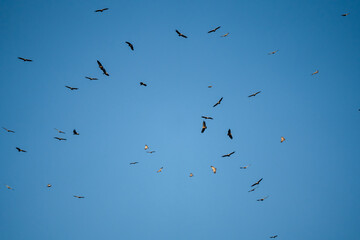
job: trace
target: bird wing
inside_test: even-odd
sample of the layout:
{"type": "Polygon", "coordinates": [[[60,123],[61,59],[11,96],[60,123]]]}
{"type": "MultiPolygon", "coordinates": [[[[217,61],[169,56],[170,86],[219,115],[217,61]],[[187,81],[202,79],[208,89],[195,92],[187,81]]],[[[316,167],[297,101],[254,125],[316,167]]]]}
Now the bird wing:
{"type": "Polygon", "coordinates": [[[177,30],[175,30],[178,35],[180,36],[182,34],[177,30]]]}

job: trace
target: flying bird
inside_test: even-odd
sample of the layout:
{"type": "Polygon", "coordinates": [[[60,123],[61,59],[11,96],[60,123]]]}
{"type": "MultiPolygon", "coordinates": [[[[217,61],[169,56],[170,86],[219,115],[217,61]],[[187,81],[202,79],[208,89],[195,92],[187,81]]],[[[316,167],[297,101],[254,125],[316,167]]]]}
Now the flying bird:
{"type": "Polygon", "coordinates": [[[145,145],[144,150],[145,150],[149,149],[148,145],[145,145]]]}
{"type": "Polygon", "coordinates": [[[274,236],[269,237],[272,238],[273,238],[273,239],[278,237],[278,235],[274,235],[274,236]]]}
{"type": "Polygon", "coordinates": [[[264,179],[262,178],[255,183],[250,186],[253,187],[257,185],[259,185],[259,183],[264,179]]]}
{"type": "Polygon", "coordinates": [[[254,188],[250,190],[247,192],[252,192],[256,190],[258,188],[254,188]]]}
{"type": "Polygon", "coordinates": [[[19,148],[20,147],[16,147],[16,148],[18,151],[19,152],[28,152],[24,150],[19,148]]]}
{"type": "Polygon", "coordinates": [[[2,127],[4,130],[10,133],[15,133],[15,131],[7,129],[8,128],[2,127]]]}
{"type": "Polygon", "coordinates": [[[217,169],[213,166],[210,166],[214,174],[216,174],[217,169]]]}
{"type": "Polygon", "coordinates": [[[250,163],[249,165],[241,167],[239,168],[242,169],[246,169],[251,166],[250,163]]]}
{"type": "Polygon", "coordinates": [[[210,86],[209,84],[208,88],[212,88],[211,84],[210,86]]]}
{"type": "Polygon", "coordinates": [[[63,141],[67,140],[68,139],[57,137],[53,137],[56,139],[60,141],[64,140],[63,141]]]}
{"type": "Polygon", "coordinates": [[[132,49],[130,50],[134,51],[134,49],[133,45],[129,42],[125,42],[127,45],[128,43],[128,46],[132,49]]]}
{"type": "Polygon", "coordinates": [[[49,188],[53,186],[51,184],[47,184],[48,189],[49,188]]]}
{"type": "Polygon", "coordinates": [[[215,107],[220,104],[223,99],[223,97],[221,97],[217,103],[212,106],[215,107]]]}
{"type": "Polygon", "coordinates": [[[273,51],[269,53],[268,54],[268,55],[272,55],[278,52],[280,50],[277,50],[273,51]]]}
{"type": "Polygon", "coordinates": [[[223,155],[222,157],[229,157],[236,152],[234,151],[228,154],[223,155]]]}
{"type": "Polygon", "coordinates": [[[281,137],[281,143],[285,141],[286,139],[283,137],[281,137]]]}
{"type": "Polygon", "coordinates": [[[161,167],[157,172],[157,173],[162,172],[163,167],[161,167]]]}
{"type": "Polygon", "coordinates": [[[179,30],[175,30],[179,37],[187,38],[187,36],[186,36],[178,31],[179,30]]]}
{"type": "Polygon", "coordinates": [[[148,85],[142,82],[140,82],[140,86],[145,86],[146,87],[148,85]]]}
{"type": "Polygon", "coordinates": [[[55,128],[54,128],[58,133],[64,134],[66,133],[62,131],[55,128]]]}
{"type": "Polygon", "coordinates": [[[156,152],[154,151],[148,151],[147,153],[151,154],[156,152]]]}
{"type": "Polygon", "coordinates": [[[310,75],[314,75],[319,73],[319,70],[317,70],[310,75]]]}
{"type": "Polygon", "coordinates": [[[202,116],[201,117],[207,120],[213,120],[213,118],[212,117],[202,116]]]}
{"type": "Polygon", "coordinates": [[[229,129],[227,134],[231,140],[232,138],[233,140],[232,132],[231,134],[231,129],[229,129]]]}
{"type": "Polygon", "coordinates": [[[220,26],[216,27],[216,28],[209,31],[207,32],[210,33],[215,32],[220,28],[222,27],[220,26]]]}
{"type": "Polygon", "coordinates": [[[20,57],[18,57],[18,59],[23,60],[25,62],[32,62],[33,60],[20,57]]]}
{"type": "Polygon", "coordinates": [[[102,70],[103,74],[107,75],[105,76],[109,76],[109,75],[99,60],[97,60],[98,65],[101,70],[102,70]]]}
{"type": "Polygon", "coordinates": [[[201,132],[202,134],[205,130],[206,129],[207,129],[206,123],[207,122],[203,121],[203,124],[201,132]]]}
{"type": "Polygon", "coordinates": [[[98,78],[87,77],[87,76],[84,78],[91,80],[98,80],[98,78]]]}
{"type": "Polygon", "coordinates": [[[78,88],[71,87],[69,86],[64,86],[67,88],[71,90],[78,90],[78,88]]]}
{"type": "Polygon", "coordinates": [[[269,197],[270,196],[266,196],[266,197],[259,199],[256,200],[258,201],[263,201],[269,197]]]}
{"type": "Polygon", "coordinates": [[[5,185],[7,189],[11,190],[15,190],[13,188],[7,185],[5,185]]]}
{"type": "Polygon", "coordinates": [[[108,10],[110,8],[105,8],[101,9],[95,10],[95,12],[102,12],[108,10]]]}
{"type": "Polygon", "coordinates": [[[73,135],[80,135],[76,130],[75,128],[73,131],[73,135]]]}
{"type": "Polygon", "coordinates": [[[249,97],[254,97],[258,94],[262,92],[260,91],[257,92],[248,96],[249,97]]]}
{"type": "Polygon", "coordinates": [[[80,199],[84,198],[86,197],[82,196],[73,195],[73,197],[80,199]]]}
{"type": "Polygon", "coordinates": [[[134,165],[138,163],[139,162],[131,162],[130,165],[134,165]]]}
{"type": "Polygon", "coordinates": [[[220,37],[226,37],[230,34],[228,33],[225,34],[220,37]]]}
{"type": "Polygon", "coordinates": [[[190,173],[189,177],[193,177],[193,173],[190,173]]]}
{"type": "Polygon", "coordinates": [[[351,13],[346,13],[344,14],[340,15],[342,16],[346,16],[350,14],[351,13]]]}

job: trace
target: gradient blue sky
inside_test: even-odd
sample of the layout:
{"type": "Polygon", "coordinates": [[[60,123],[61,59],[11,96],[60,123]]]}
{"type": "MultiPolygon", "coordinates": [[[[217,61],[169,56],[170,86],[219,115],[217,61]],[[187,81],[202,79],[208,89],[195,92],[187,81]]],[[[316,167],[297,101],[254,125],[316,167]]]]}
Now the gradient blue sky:
{"type": "Polygon", "coordinates": [[[288,1],[284,0],[208,1],[108,1],[0,0],[0,73],[0,126],[15,130],[15,134],[0,131],[0,240],[120,239],[266,239],[278,233],[279,239],[314,240],[356,239],[360,233],[359,184],[360,78],[360,2],[347,0],[288,1]],[[201,135],[202,115],[212,116],[214,120],[207,121],[208,129],[201,135]],[[67,142],[59,142],[52,137],[59,136],[54,128],[66,131],[67,142]],[[257,191],[249,193],[250,185],[264,177],[257,191]],[[98,58],[111,76],[103,75],[96,64],[98,58]],[[188,39],[178,38],[175,28],[188,35],[188,39]],[[230,127],[235,138],[231,141],[225,134],[230,127]],[[147,154],[144,148],[145,143],[157,153],[147,154]],[[97,8],[111,8],[104,13],[93,13],[97,8]],[[221,25],[217,33],[207,34],[208,30],[221,25]],[[220,97],[225,97],[220,106],[212,107],[220,97]],[[263,91],[253,99],[246,96],[257,91],[263,91]],[[33,62],[21,62],[17,57],[31,58],[33,62]],[[98,77],[100,81],[88,81],[84,76],[98,77]],[[28,153],[17,153],[16,146],[26,149],[28,153]],[[262,203],[255,200],[267,195],[271,196],[262,203]],[[136,51],[130,50],[125,41],[133,43],[136,51]],[[79,91],[69,91],[65,86],[79,87],[79,91]],[[237,152],[229,158],[220,157],[232,151],[237,152]],[[70,133],[75,127],[81,136],[74,136],[70,133]],[[211,172],[210,165],[217,167],[217,175],[211,172]],[[83,195],[86,199],[75,199],[72,195],[83,195]],[[139,87],[139,81],[147,83],[148,87],[139,87]],[[242,171],[239,167],[249,164],[250,168],[242,171]],[[6,189],[5,184],[14,187],[14,191],[6,189]],[[273,50],[280,50],[274,55],[267,55],[273,50]],[[280,145],[280,136],[287,140],[280,145]],[[162,174],[155,172],[164,166],[162,174]],[[137,166],[128,164],[138,160],[137,166]],[[340,14],[350,12],[346,18],[340,14]],[[221,38],[228,31],[230,36],[221,38]],[[317,69],[319,74],[310,76],[317,69]],[[45,188],[49,182],[53,188],[45,188]]]}

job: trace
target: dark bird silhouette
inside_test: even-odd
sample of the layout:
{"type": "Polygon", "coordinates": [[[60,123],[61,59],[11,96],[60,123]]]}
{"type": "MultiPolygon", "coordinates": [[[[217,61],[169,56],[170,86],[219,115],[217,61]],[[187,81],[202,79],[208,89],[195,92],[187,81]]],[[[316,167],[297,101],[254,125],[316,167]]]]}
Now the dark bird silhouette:
{"type": "Polygon", "coordinates": [[[140,82],[140,86],[145,86],[146,87],[148,85],[142,82],[140,82]]]}
{"type": "Polygon", "coordinates": [[[319,73],[319,70],[317,70],[310,75],[314,75],[319,73]]]}
{"type": "Polygon", "coordinates": [[[71,87],[69,86],[64,86],[67,88],[71,90],[78,90],[78,88],[71,87]]]}
{"type": "Polygon", "coordinates": [[[101,9],[95,10],[95,12],[102,12],[108,10],[110,8],[105,8],[101,9]]]}
{"type": "Polygon", "coordinates": [[[258,188],[254,188],[250,190],[247,192],[252,192],[256,190],[258,188]]]}
{"type": "Polygon", "coordinates": [[[248,96],[249,97],[254,97],[258,94],[262,92],[260,91],[257,92],[248,96]]]}
{"type": "Polygon", "coordinates": [[[256,200],[258,201],[263,201],[269,197],[270,196],[266,196],[266,197],[259,199],[256,200]]]}
{"type": "Polygon", "coordinates": [[[234,151],[228,154],[223,155],[222,157],[229,157],[236,152],[234,151]]]}
{"type": "Polygon", "coordinates": [[[8,128],[2,127],[4,130],[10,133],[15,133],[15,131],[7,129],[8,128]]]}
{"type": "Polygon", "coordinates": [[[231,129],[229,129],[227,134],[231,140],[232,138],[233,140],[232,132],[231,134],[231,129]]]}
{"type": "Polygon", "coordinates": [[[73,197],[80,199],[86,198],[84,196],[80,196],[74,195],[73,197]]]}
{"type": "Polygon", "coordinates": [[[98,65],[99,67],[102,71],[104,75],[109,76],[109,75],[99,60],[97,60],[98,65]]]}
{"type": "Polygon", "coordinates": [[[73,131],[73,135],[80,135],[76,130],[75,128],[73,131]]]}
{"type": "Polygon", "coordinates": [[[62,131],[55,128],[55,130],[59,133],[64,134],[66,133],[62,131]]]}
{"type": "Polygon", "coordinates": [[[280,50],[277,50],[273,51],[269,53],[268,54],[268,55],[272,55],[278,52],[280,50]]]}
{"type": "Polygon", "coordinates": [[[23,60],[25,62],[32,62],[33,60],[20,57],[18,57],[18,59],[23,60]]]}
{"type": "Polygon", "coordinates": [[[20,147],[16,147],[16,148],[18,151],[19,152],[28,152],[24,150],[19,148],[20,147]]]}
{"type": "Polygon", "coordinates": [[[130,165],[134,165],[138,163],[139,162],[131,162],[130,165]]]}
{"type": "Polygon", "coordinates": [[[84,78],[91,80],[98,80],[98,78],[87,77],[87,76],[84,78]]]}
{"type": "Polygon", "coordinates": [[[226,37],[230,34],[228,33],[225,34],[220,37],[226,37]]]}
{"type": "Polygon", "coordinates": [[[194,176],[193,173],[190,173],[189,177],[193,177],[194,176]]]}
{"type": "Polygon", "coordinates": [[[156,152],[154,151],[148,151],[147,153],[151,154],[156,152]]]}
{"type": "Polygon", "coordinates": [[[241,167],[239,168],[242,169],[246,169],[251,166],[250,163],[249,165],[241,167]]]}
{"type": "Polygon", "coordinates": [[[255,183],[250,186],[253,187],[257,185],[259,185],[259,183],[264,179],[262,178],[255,183]]]}
{"type": "Polygon", "coordinates": [[[223,97],[221,97],[217,103],[212,106],[215,107],[220,104],[223,99],[223,97]]]}
{"type": "Polygon", "coordinates": [[[53,186],[51,184],[47,184],[48,189],[49,188],[53,186]]]}
{"type": "Polygon", "coordinates": [[[162,172],[163,168],[162,166],[157,172],[157,173],[162,172]]]}
{"type": "Polygon", "coordinates": [[[213,118],[212,117],[202,116],[201,117],[208,120],[213,120],[213,118]]]}
{"type": "Polygon", "coordinates": [[[222,27],[220,26],[216,27],[216,28],[209,31],[207,32],[210,33],[215,32],[220,28],[222,27]]]}
{"type": "Polygon", "coordinates": [[[274,236],[269,237],[272,238],[273,238],[273,239],[278,237],[278,235],[274,235],[274,236]]]}
{"type": "Polygon", "coordinates": [[[346,13],[344,14],[340,15],[342,16],[346,16],[350,14],[351,13],[346,13]]]}
{"type": "Polygon", "coordinates": [[[212,88],[211,84],[210,86],[209,84],[208,88],[212,88]]]}
{"type": "Polygon", "coordinates": [[[206,129],[207,129],[206,123],[207,122],[203,121],[203,124],[201,132],[202,134],[205,130],[206,129]]]}
{"type": "Polygon", "coordinates": [[[175,30],[179,37],[187,38],[187,36],[181,33],[177,30],[175,30]]]}
{"type": "Polygon", "coordinates": [[[214,174],[216,174],[217,169],[213,166],[210,166],[214,174]]]}
{"type": "Polygon", "coordinates": [[[134,51],[134,49],[133,45],[129,42],[126,41],[125,43],[129,45],[128,46],[132,49],[130,50],[134,51]]]}
{"type": "Polygon", "coordinates": [[[56,139],[60,141],[66,141],[68,139],[57,137],[53,137],[56,139]]]}

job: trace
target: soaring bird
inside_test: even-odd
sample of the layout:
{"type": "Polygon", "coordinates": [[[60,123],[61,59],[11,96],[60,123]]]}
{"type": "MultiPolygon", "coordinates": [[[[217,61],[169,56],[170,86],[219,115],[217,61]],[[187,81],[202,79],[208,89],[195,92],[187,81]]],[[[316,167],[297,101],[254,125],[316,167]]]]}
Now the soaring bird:
{"type": "Polygon", "coordinates": [[[257,185],[259,185],[259,183],[264,179],[262,178],[255,183],[250,186],[253,187],[257,185]]]}
{"type": "Polygon", "coordinates": [[[53,186],[51,184],[47,184],[48,189],[49,188],[53,186]]]}
{"type": "Polygon", "coordinates": [[[216,174],[217,169],[213,166],[210,166],[214,174],[216,174]]]}
{"type": "Polygon", "coordinates": [[[64,86],[67,88],[71,90],[78,90],[78,88],[71,87],[69,86],[64,86]]]}
{"type": "Polygon", "coordinates": [[[220,37],[226,37],[230,34],[228,33],[225,34],[220,37]]]}
{"type": "Polygon", "coordinates": [[[59,133],[64,134],[66,133],[62,131],[55,128],[55,130],[59,133]]]}
{"type": "Polygon", "coordinates": [[[187,36],[186,36],[178,31],[179,30],[175,30],[179,37],[187,38],[187,36]]]}
{"type": "Polygon", "coordinates": [[[139,162],[131,162],[130,165],[134,165],[138,163],[139,162]]]}
{"type": "Polygon", "coordinates": [[[146,87],[148,85],[142,82],[140,82],[140,86],[145,86],[146,87]]]}
{"type": "Polygon", "coordinates": [[[193,173],[190,173],[189,177],[193,177],[193,173]]]}
{"type": "Polygon", "coordinates": [[[147,153],[151,154],[156,152],[154,151],[148,151],[147,153]]]}
{"type": "Polygon", "coordinates": [[[129,45],[128,46],[132,49],[130,50],[134,51],[134,49],[133,45],[129,42],[126,41],[125,43],[129,45]]]}
{"type": "Polygon", "coordinates": [[[68,139],[57,137],[53,137],[56,139],[60,141],[63,141],[61,140],[65,141],[68,139]]]}
{"type": "Polygon", "coordinates": [[[342,16],[346,16],[350,14],[351,13],[346,13],[344,14],[340,15],[342,16]]]}
{"type": "Polygon", "coordinates": [[[73,131],[73,135],[80,135],[76,130],[75,128],[73,131]]]}
{"type": "Polygon", "coordinates": [[[268,54],[268,55],[272,55],[278,52],[280,50],[277,50],[273,51],[269,53],[268,54]]]}
{"type": "Polygon", "coordinates": [[[228,154],[223,155],[222,157],[229,157],[236,152],[234,151],[228,154]]]}
{"type": "Polygon", "coordinates": [[[281,143],[285,141],[286,139],[283,137],[281,137],[281,143]]]}
{"type": "Polygon", "coordinates": [[[15,131],[7,129],[8,128],[2,127],[4,130],[10,133],[15,133],[15,131]]]}
{"type": "Polygon", "coordinates": [[[239,168],[242,169],[246,169],[251,166],[250,163],[249,165],[241,167],[239,168]]]}
{"type": "Polygon", "coordinates": [[[98,80],[98,78],[87,77],[87,76],[84,78],[91,80],[98,80]]]}
{"type": "Polygon", "coordinates": [[[162,172],[163,167],[161,167],[157,172],[157,173],[162,172]]]}
{"type": "Polygon", "coordinates": [[[5,185],[7,189],[11,190],[15,190],[13,188],[7,185],[5,185]]]}
{"type": "Polygon", "coordinates": [[[319,73],[319,70],[317,70],[310,75],[314,75],[319,73]]]}
{"type": "Polygon", "coordinates": [[[207,120],[213,120],[213,118],[212,117],[202,116],[201,117],[207,120]]]}
{"type": "Polygon", "coordinates": [[[274,235],[274,236],[269,237],[272,238],[273,238],[273,239],[278,237],[278,235],[274,235]]]}
{"type": "Polygon", "coordinates": [[[254,97],[258,94],[262,92],[260,91],[257,92],[248,96],[249,97],[254,97]]]}
{"type": "Polygon", "coordinates": [[[208,88],[212,88],[212,85],[209,85],[208,88]]]}
{"type": "Polygon", "coordinates": [[[203,124],[201,132],[202,134],[205,130],[206,129],[207,129],[206,123],[207,122],[203,121],[203,124]]]}
{"type": "Polygon", "coordinates": [[[257,201],[263,201],[269,197],[270,196],[267,196],[260,199],[257,199],[257,201]]]}
{"type": "Polygon", "coordinates": [[[149,149],[148,145],[145,145],[144,150],[145,150],[149,149]]]}
{"type": "Polygon", "coordinates": [[[220,26],[216,27],[216,28],[209,31],[207,32],[210,33],[215,32],[220,28],[222,27],[220,26]]]}
{"type": "Polygon", "coordinates": [[[229,129],[227,134],[231,140],[232,138],[233,140],[232,132],[231,134],[231,129],[229,129]]]}
{"type": "Polygon", "coordinates": [[[73,197],[80,199],[84,198],[86,197],[82,196],[73,195],[73,197]]]}
{"type": "Polygon", "coordinates": [[[110,8],[105,8],[101,9],[95,10],[95,12],[102,12],[108,10],[110,8]]]}
{"type": "Polygon", "coordinates": [[[250,190],[247,192],[252,192],[256,190],[258,188],[254,188],[250,190]]]}
{"type": "Polygon", "coordinates": [[[102,70],[103,74],[106,74],[104,75],[109,76],[109,74],[108,74],[103,66],[99,60],[97,60],[98,65],[101,70],[102,70]]]}
{"type": "Polygon", "coordinates": [[[221,97],[217,103],[212,106],[215,107],[220,104],[223,99],[223,97],[221,97]]]}
{"type": "Polygon", "coordinates": [[[18,151],[19,152],[28,152],[24,150],[19,148],[20,147],[16,147],[16,148],[18,151]]]}
{"type": "Polygon", "coordinates": [[[32,62],[33,60],[20,57],[18,57],[18,59],[23,60],[25,62],[32,62]]]}

